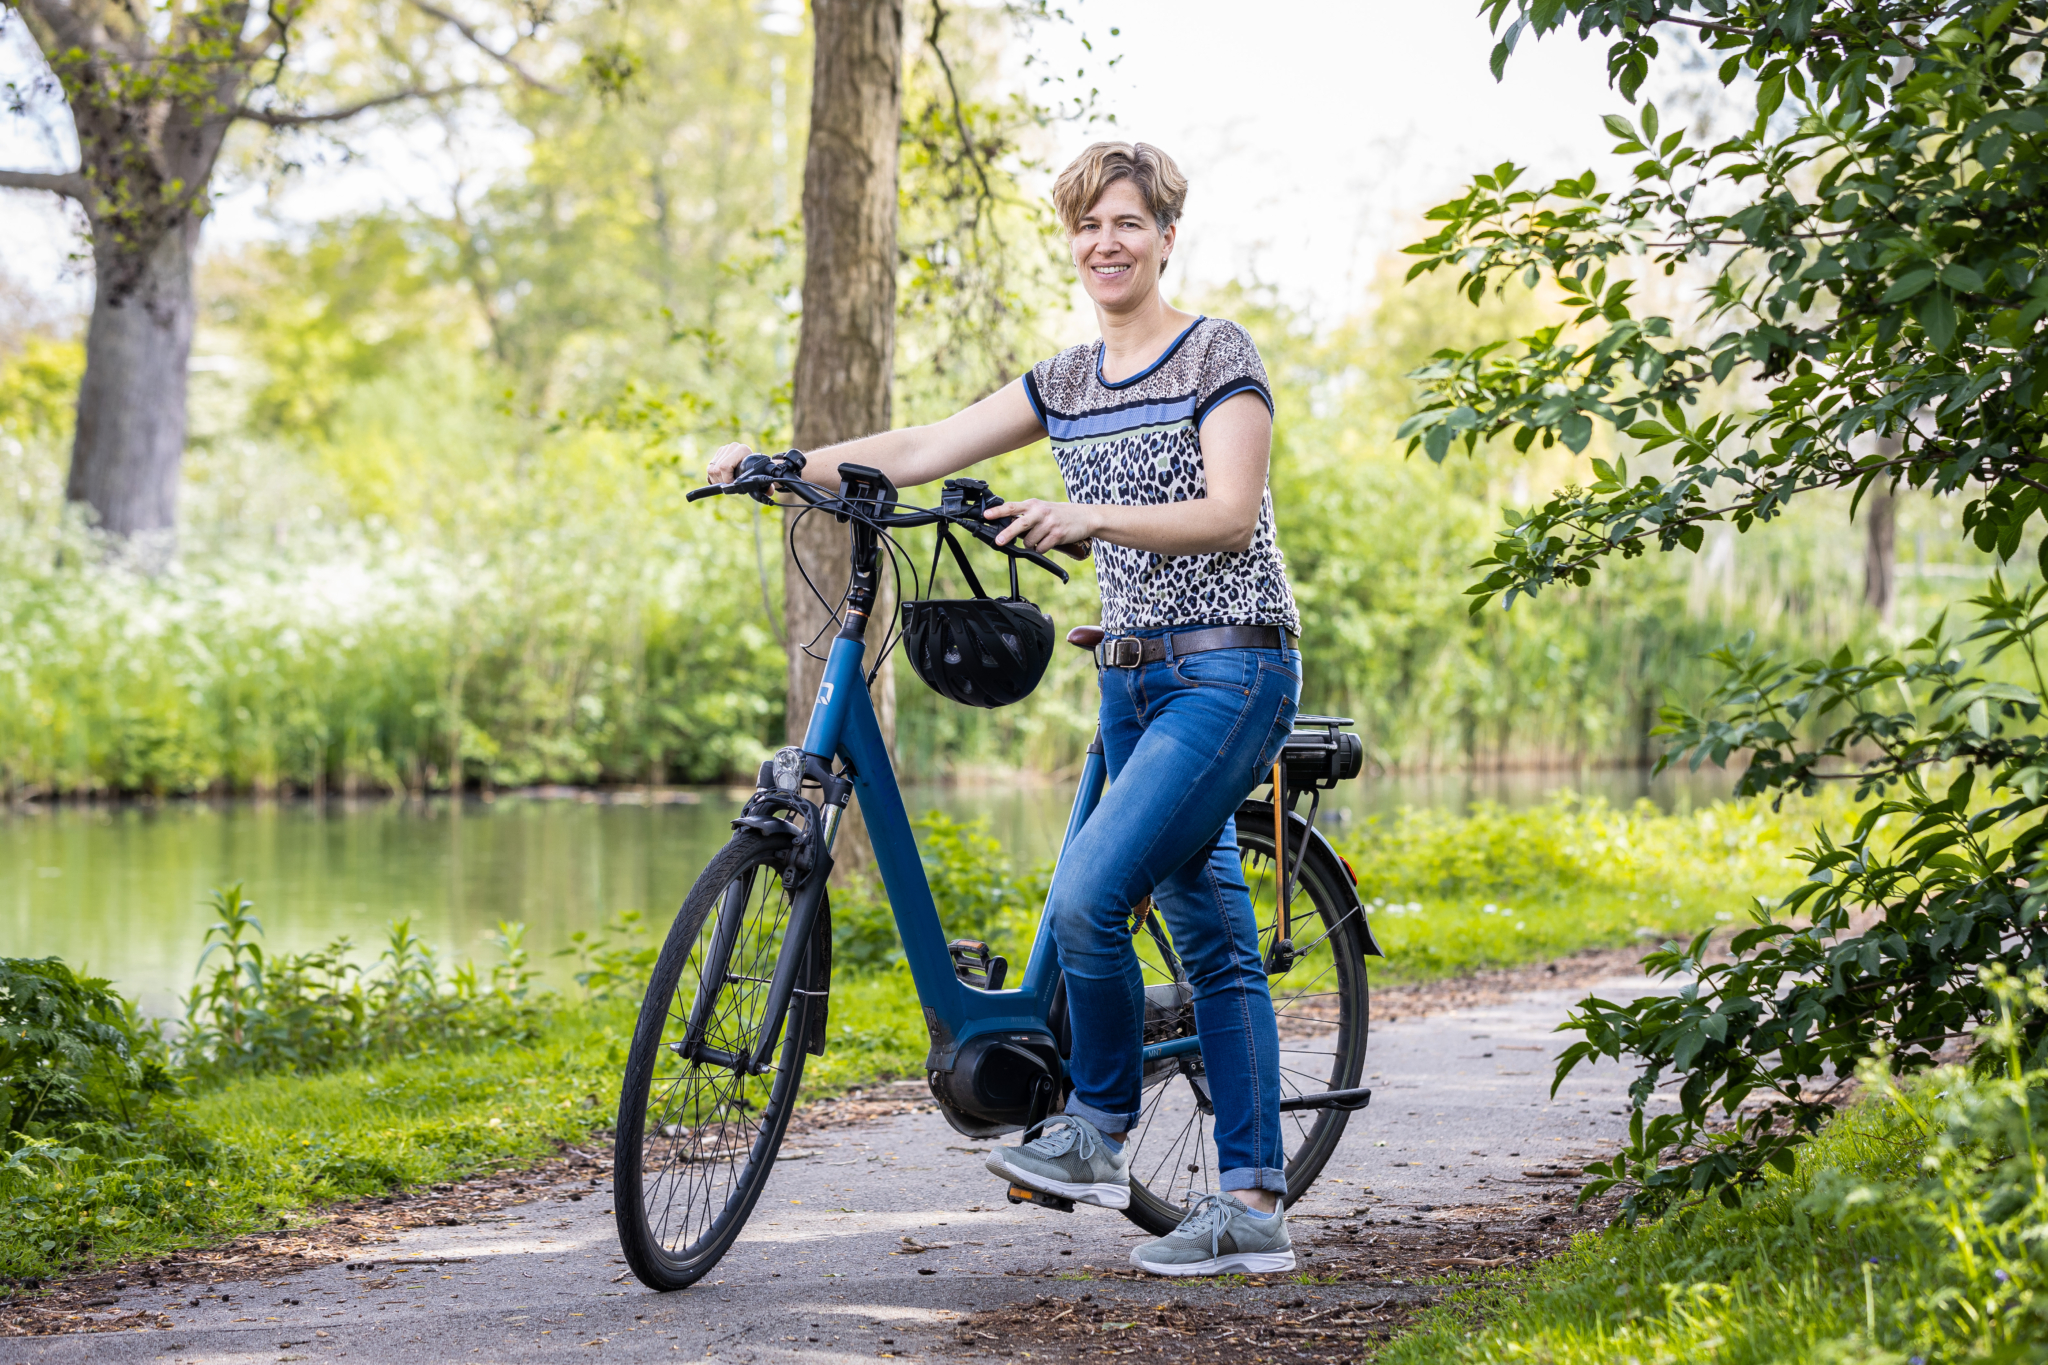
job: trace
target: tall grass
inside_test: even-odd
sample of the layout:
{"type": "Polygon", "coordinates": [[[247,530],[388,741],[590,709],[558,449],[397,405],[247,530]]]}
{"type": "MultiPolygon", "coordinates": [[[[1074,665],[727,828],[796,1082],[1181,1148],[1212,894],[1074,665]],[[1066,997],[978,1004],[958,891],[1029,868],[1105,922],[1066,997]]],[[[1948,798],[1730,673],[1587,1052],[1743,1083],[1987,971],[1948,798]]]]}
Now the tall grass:
{"type": "MultiPolygon", "coordinates": [[[[562,444],[522,478],[480,490],[467,525],[399,532],[372,519],[335,526],[302,515],[291,526],[194,528],[173,570],[149,578],[103,560],[100,548],[40,505],[21,534],[0,535],[0,796],[104,792],[419,790],[556,782],[710,780],[752,764],[781,734],[782,651],[761,611],[747,517],[681,510],[681,489],[602,437],[562,444]]],[[[0,486],[8,481],[7,441],[0,437],[0,486]]]]}

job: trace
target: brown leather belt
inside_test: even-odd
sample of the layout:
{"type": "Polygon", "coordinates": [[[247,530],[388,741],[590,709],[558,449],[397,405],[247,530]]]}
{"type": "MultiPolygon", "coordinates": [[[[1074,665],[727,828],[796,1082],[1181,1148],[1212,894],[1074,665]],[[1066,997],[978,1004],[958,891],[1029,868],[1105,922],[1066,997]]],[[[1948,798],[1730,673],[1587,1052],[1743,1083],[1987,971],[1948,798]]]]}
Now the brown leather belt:
{"type": "Polygon", "coordinates": [[[1167,659],[1169,644],[1173,656],[1233,648],[1285,649],[1294,647],[1294,637],[1278,626],[1233,625],[1151,637],[1106,637],[1093,651],[1098,667],[1131,669],[1167,659]]]}

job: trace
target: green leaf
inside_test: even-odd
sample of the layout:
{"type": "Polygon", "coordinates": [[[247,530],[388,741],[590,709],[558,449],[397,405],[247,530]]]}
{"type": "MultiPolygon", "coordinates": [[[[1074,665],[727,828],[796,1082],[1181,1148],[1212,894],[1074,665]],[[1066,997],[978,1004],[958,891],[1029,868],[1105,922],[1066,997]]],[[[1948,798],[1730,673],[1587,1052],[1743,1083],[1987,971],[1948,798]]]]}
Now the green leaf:
{"type": "Polygon", "coordinates": [[[1695,553],[1701,549],[1704,537],[1703,528],[1696,524],[1691,524],[1681,529],[1679,533],[1679,539],[1686,549],[1695,553]]]}
{"type": "Polygon", "coordinates": [[[1931,266],[1910,271],[1900,277],[1882,297],[1881,302],[1888,304],[1903,302],[1919,293],[1935,280],[1937,273],[1931,266]]]}
{"type": "Polygon", "coordinates": [[[1946,352],[1955,336],[1957,321],[1956,310],[1951,296],[1944,290],[1938,289],[1925,297],[1916,310],[1916,315],[1927,336],[1929,343],[1936,352],[1946,352]]]}
{"type": "Polygon", "coordinates": [[[1777,110],[1782,104],[1785,92],[1785,76],[1781,72],[1767,78],[1760,84],[1757,100],[1757,110],[1759,115],[1766,118],[1777,110]]]}
{"type": "Polygon", "coordinates": [[[1593,424],[1591,418],[1581,413],[1573,413],[1563,418],[1558,424],[1559,437],[1574,454],[1582,453],[1590,442],[1593,432],[1593,424]]]}
{"type": "Polygon", "coordinates": [[[1627,119],[1619,115],[1610,114],[1603,117],[1602,122],[1606,129],[1617,138],[1632,141],[1636,139],[1636,131],[1627,119]]]}
{"type": "Polygon", "coordinates": [[[1645,103],[1640,125],[1645,135],[1644,142],[1654,144],[1657,139],[1659,130],[1659,116],[1653,103],[1645,103]]]}
{"type": "Polygon", "coordinates": [[[1956,290],[1967,293],[1980,293],[1985,291],[1985,282],[1982,276],[1972,268],[1956,263],[1950,263],[1941,269],[1940,278],[1943,283],[1956,290]]]}

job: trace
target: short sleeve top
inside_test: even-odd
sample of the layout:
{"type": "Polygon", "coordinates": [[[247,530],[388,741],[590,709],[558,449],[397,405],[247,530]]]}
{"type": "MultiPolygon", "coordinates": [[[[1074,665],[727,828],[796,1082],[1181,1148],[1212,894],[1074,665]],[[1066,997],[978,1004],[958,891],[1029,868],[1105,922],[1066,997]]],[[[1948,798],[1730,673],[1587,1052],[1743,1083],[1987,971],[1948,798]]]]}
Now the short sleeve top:
{"type": "MultiPolygon", "coordinates": [[[[1262,361],[1248,333],[1233,321],[1199,317],[1146,369],[1121,381],[1107,381],[1102,373],[1102,343],[1072,347],[1036,365],[1023,377],[1026,394],[1049,437],[1071,501],[1094,504],[1157,505],[1193,500],[1207,495],[1200,427],[1218,405],[1244,392],[1256,393],[1270,410],[1274,405],[1262,361]]],[[[1287,580],[1268,488],[1263,495],[1253,542],[1245,551],[1168,556],[1095,540],[1104,629],[1114,632],[1149,628],[1239,624],[1279,626],[1298,635],[1299,618],[1287,580]]]]}

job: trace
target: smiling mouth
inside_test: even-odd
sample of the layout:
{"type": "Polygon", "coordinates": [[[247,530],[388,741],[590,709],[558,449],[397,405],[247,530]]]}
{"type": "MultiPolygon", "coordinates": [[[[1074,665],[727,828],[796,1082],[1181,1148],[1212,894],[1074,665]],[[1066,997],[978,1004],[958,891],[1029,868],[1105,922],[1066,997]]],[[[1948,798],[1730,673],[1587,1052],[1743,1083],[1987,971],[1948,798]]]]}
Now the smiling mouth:
{"type": "Polygon", "coordinates": [[[1092,267],[1093,272],[1099,276],[1115,276],[1126,272],[1131,268],[1129,264],[1118,264],[1092,267]]]}

